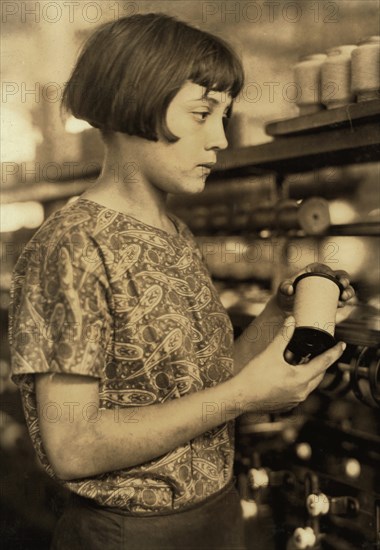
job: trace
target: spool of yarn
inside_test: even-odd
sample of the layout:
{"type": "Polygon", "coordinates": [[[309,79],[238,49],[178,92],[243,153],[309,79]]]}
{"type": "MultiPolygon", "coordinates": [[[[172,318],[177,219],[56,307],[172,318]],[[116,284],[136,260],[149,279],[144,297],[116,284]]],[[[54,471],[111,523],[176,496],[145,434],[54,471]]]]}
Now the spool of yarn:
{"type": "Polygon", "coordinates": [[[314,113],[324,109],[321,98],[321,69],[322,65],[327,58],[326,54],[313,54],[301,57],[299,62],[293,67],[294,78],[297,85],[301,91],[301,95],[297,105],[301,115],[305,115],[314,113]]]}
{"type": "Polygon", "coordinates": [[[354,96],[351,90],[351,55],[357,46],[353,45],[343,45],[331,49],[327,52],[328,56],[322,66],[321,71],[322,97],[322,103],[329,109],[345,106],[354,100],[354,96]]]}
{"type": "Polygon", "coordinates": [[[340,294],[343,288],[337,279],[329,274],[313,272],[300,275],[293,283],[295,292],[294,311],[296,326],[292,339],[289,343],[284,356],[287,362],[293,365],[307,363],[309,360],[335,345],[335,318],[340,294]]]}
{"type": "Polygon", "coordinates": [[[356,96],[358,102],[380,98],[380,36],[371,36],[360,42],[358,47],[352,53],[352,91],[356,96]]]}

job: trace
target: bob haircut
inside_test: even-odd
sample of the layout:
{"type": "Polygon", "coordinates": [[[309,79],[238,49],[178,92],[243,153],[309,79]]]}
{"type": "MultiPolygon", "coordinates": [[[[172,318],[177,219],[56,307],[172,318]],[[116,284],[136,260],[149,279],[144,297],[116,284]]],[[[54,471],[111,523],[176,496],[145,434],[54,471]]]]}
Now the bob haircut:
{"type": "Polygon", "coordinates": [[[190,26],[172,17],[157,12],[124,17],[101,26],[86,42],[63,93],[62,106],[77,118],[85,120],[93,126],[100,129],[104,138],[111,132],[119,132],[139,136],[156,142],[160,133],[171,143],[179,139],[170,132],[166,124],[166,112],[171,101],[187,80],[206,88],[205,96],[211,90],[229,93],[234,100],[243,86],[244,76],[242,65],[238,57],[228,44],[218,37],[190,26]]]}

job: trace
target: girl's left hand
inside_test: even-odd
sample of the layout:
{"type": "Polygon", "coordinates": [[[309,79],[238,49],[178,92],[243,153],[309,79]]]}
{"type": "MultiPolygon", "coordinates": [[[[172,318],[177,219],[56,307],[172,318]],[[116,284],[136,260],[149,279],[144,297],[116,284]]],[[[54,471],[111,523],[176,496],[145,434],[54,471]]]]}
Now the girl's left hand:
{"type": "Polygon", "coordinates": [[[313,263],[308,265],[301,271],[296,274],[290,279],[284,280],[279,286],[276,297],[277,304],[282,311],[288,315],[293,312],[294,296],[294,290],[293,283],[295,279],[303,273],[320,272],[336,277],[343,287],[343,291],[341,293],[339,298],[338,307],[342,307],[355,296],[355,292],[353,288],[350,284],[349,276],[347,272],[342,270],[333,270],[325,264],[313,263]]]}

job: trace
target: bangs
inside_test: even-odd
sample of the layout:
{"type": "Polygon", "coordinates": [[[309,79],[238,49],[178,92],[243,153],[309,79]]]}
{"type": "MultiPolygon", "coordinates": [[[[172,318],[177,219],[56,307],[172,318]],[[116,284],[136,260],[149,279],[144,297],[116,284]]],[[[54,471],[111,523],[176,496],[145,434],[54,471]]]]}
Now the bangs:
{"type": "MultiPolygon", "coordinates": [[[[91,125],[101,130],[104,137],[112,132],[119,132],[155,141],[161,137],[171,143],[180,139],[168,129],[166,117],[170,103],[185,83],[191,81],[205,89],[207,93],[214,91],[228,94],[235,100],[244,85],[244,74],[241,61],[229,44],[219,37],[203,31],[164,14],[151,13],[128,16],[102,25],[85,44],[63,94],[62,106],[77,118],[88,121],[91,125]]],[[[232,102],[226,115],[231,116],[232,102]]]]}
{"type": "Polygon", "coordinates": [[[217,41],[214,39],[199,45],[193,53],[193,65],[188,79],[206,88],[207,92],[212,90],[220,92],[228,92],[234,100],[239,95],[244,83],[244,72],[240,60],[227,44],[220,39],[217,41]]]}

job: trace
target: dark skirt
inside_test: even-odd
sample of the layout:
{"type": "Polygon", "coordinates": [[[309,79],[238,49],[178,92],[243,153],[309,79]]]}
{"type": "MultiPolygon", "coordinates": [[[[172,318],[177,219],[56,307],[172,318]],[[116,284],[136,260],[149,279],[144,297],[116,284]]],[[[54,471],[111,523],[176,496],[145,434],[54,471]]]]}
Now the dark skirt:
{"type": "Polygon", "coordinates": [[[174,513],[144,516],[132,516],[120,510],[102,507],[87,500],[74,495],[58,522],[53,535],[51,550],[176,550],[180,549],[191,550],[247,550],[244,541],[244,524],[238,491],[232,481],[224,489],[197,505],[174,513]]]}

